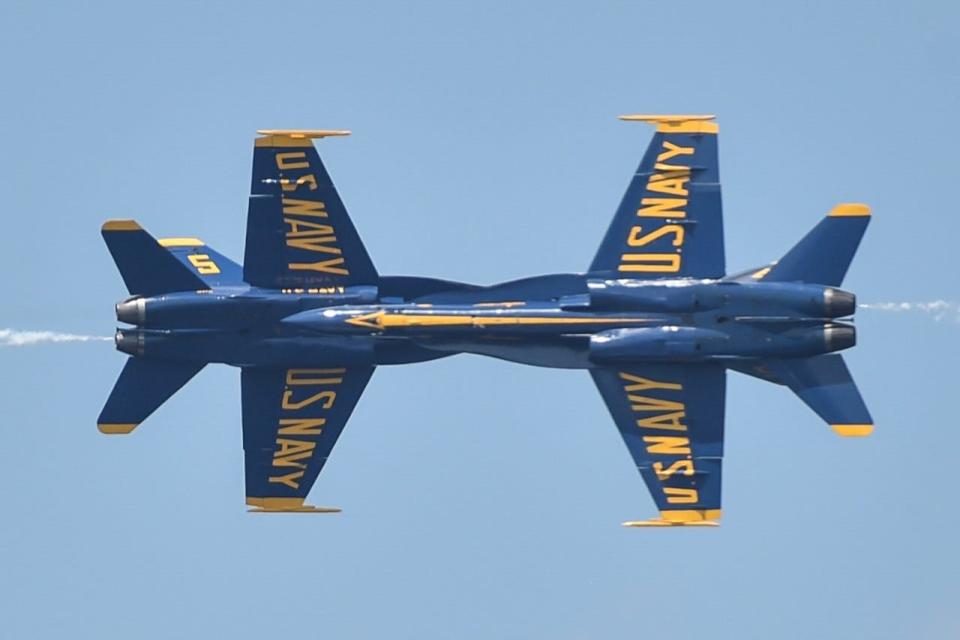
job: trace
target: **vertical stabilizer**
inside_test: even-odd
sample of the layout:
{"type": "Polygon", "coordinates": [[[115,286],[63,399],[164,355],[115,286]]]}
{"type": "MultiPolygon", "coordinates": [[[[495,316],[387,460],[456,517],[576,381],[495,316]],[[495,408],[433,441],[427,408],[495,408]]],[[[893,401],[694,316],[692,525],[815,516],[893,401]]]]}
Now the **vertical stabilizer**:
{"type": "Polygon", "coordinates": [[[188,291],[208,288],[207,284],[179,261],[175,256],[162,246],[134,220],[109,220],[102,227],[102,235],[121,275],[131,295],[151,296],[178,291],[188,291]]]}

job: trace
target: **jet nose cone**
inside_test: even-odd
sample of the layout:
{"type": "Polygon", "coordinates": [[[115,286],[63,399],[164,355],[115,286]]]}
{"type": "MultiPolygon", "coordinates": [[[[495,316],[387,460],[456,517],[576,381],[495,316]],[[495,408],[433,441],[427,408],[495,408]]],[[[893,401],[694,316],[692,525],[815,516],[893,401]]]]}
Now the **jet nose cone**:
{"type": "Polygon", "coordinates": [[[842,290],[834,288],[827,288],[824,293],[824,300],[826,315],[833,318],[854,315],[856,308],[856,296],[852,293],[842,290]]]}
{"type": "Polygon", "coordinates": [[[833,324],[824,328],[824,337],[828,351],[832,352],[850,348],[856,344],[856,331],[853,326],[844,324],[833,324]]]}
{"type": "Polygon", "coordinates": [[[118,303],[115,308],[117,320],[124,323],[136,325],[144,324],[145,318],[145,299],[141,298],[132,298],[118,303]]]}

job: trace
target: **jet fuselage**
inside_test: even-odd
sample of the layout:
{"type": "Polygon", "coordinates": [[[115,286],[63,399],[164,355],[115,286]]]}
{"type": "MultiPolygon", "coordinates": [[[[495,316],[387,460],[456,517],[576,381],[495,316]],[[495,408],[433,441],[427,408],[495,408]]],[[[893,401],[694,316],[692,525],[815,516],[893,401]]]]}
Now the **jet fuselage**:
{"type": "Polygon", "coordinates": [[[773,283],[714,280],[603,280],[580,276],[555,275],[466,290],[431,293],[408,301],[380,295],[374,286],[359,286],[310,291],[229,287],[129,299],[117,305],[118,320],[138,327],[117,332],[117,348],[134,356],[247,365],[287,364],[299,360],[310,363],[402,364],[433,359],[465,351],[533,365],[568,368],[590,368],[618,362],[686,362],[760,358],[807,357],[845,349],[856,343],[854,326],[837,320],[855,312],[854,295],[833,287],[796,283],[773,283]]]}

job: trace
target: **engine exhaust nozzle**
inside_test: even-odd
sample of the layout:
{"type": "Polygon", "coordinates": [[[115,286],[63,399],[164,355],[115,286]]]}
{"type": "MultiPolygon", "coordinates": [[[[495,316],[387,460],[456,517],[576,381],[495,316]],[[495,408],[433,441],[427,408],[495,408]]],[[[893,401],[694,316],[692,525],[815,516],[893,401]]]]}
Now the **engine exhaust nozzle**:
{"type": "Polygon", "coordinates": [[[845,324],[833,324],[825,327],[823,331],[827,349],[830,352],[838,351],[852,347],[856,344],[856,331],[855,327],[845,324]]]}
{"type": "Polygon", "coordinates": [[[136,298],[130,298],[119,303],[115,307],[117,321],[134,325],[142,325],[145,321],[145,306],[146,300],[140,296],[136,298]]]}
{"type": "Polygon", "coordinates": [[[139,331],[127,331],[117,329],[115,336],[115,344],[118,351],[134,356],[141,356],[144,354],[145,336],[143,332],[139,331]]]}
{"type": "Polygon", "coordinates": [[[839,289],[829,287],[824,290],[824,305],[826,317],[835,318],[850,316],[854,314],[856,309],[856,298],[855,294],[839,289]]]}

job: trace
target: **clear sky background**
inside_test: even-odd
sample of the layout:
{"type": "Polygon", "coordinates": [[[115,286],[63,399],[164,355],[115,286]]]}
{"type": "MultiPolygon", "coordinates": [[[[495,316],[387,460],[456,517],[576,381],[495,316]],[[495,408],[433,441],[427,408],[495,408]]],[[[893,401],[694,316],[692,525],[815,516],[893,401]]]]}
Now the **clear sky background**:
{"type": "MultiPolygon", "coordinates": [[[[0,7],[0,184],[3,200],[0,240],[0,327],[112,335],[114,302],[126,293],[98,232],[103,219],[133,216],[157,236],[198,235],[232,258],[242,258],[252,139],[256,128],[350,128],[353,137],[319,142],[321,152],[381,273],[429,275],[481,283],[586,268],[650,136],[651,128],[614,118],[629,112],[718,113],[729,270],[744,269],[777,258],[838,201],[865,201],[874,208],[874,220],[845,284],[865,302],[957,300],[957,213],[959,5],[946,2],[701,3],[653,2],[299,3],[3,3],[0,7]]],[[[586,372],[528,368],[473,356],[377,371],[310,500],[344,507],[338,516],[247,515],[244,505],[238,371],[212,365],[129,437],[104,437],[94,422],[124,360],[107,342],[0,349],[0,486],[0,638],[602,638],[960,638],[957,478],[957,314],[860,312],[860,344],[847,358],[878,425],[870,440],[841,440],[785,389],[732,373],[729,386],[723,527],[716,530],[629,530],[618,523],[653,516],[656,510],[586,372]]]]}

